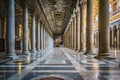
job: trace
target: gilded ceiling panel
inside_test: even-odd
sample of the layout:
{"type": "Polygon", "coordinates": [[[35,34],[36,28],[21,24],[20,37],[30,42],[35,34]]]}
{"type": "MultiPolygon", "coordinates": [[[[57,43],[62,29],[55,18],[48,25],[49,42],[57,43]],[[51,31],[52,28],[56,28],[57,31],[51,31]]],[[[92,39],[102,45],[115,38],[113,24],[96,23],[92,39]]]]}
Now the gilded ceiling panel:
{"type": "Polygon", "coordinates": [[[74,6],[75,8],[76,0],[72,1],[74,0],[40,0],[43,10],[50,24],[53,34],[63,34],[64,31],[66,27],[69,20],[70,16],[72,13],[74,6]]]}

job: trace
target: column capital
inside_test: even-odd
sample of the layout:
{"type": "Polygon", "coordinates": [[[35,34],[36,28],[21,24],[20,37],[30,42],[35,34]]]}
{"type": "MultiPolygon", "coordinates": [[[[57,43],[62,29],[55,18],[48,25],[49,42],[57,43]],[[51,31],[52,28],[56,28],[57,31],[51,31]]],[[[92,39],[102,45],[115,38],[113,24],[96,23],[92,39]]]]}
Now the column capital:
{"type": "Polygon", "coordinates": [[[71,22],[69,22],[69,25],[71,25],[71,22]]]}
{"type": "Polygon", "coordinates": [[[80,12],[80,7],[78,5],[76,8],[76,12],[80,12]]]}
{"type": "Polygon", "coordinates": [[[76,12],[80,11],[80,2],[81,1],[77,0],[76,8],[76,12]]]}
{"type": "Polygon", "coordinates": [[[73,11],[73,16],[76,12],[76,8],[74,8],[73,11]]]}
{"type": "Polygon", "coordinates": [[[84,9],[85,7],[86,3],[82,1],[80,1],[80,9],[84,9]]]}
{"type": "Polygon", "coordinates": [[[73,20],[76,16],[75,12],[73,15],[72,13],[72,15],[73,20]]]}
{"type": "Polygon", "coordinates": [[[70,24],[73,20],[73,19],[71,16],[70,20],[70,24]]]}

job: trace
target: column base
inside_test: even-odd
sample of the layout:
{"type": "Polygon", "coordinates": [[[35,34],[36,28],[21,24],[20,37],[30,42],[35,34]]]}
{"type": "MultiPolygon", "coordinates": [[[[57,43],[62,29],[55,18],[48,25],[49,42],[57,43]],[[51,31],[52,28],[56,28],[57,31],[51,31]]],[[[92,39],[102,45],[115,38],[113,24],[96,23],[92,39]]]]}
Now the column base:
{"type": "Polygon", "coordinates": [[[31,54],[27,51],[23,51],[23,55],[29,55],[31,54]]]}
{"type": "Polygon", "coordinates": [[[37,53],[37,51],[33,50],[32,49],[31,54],[37,53]]]}
{"type": "Polygon", "coordinates": [[[16,53],[9,54],[11,53],[7,53],[7,56],[6,54],[5,58],[10,59],[18,59],[20,57],[15,54],[16,53]]]}
{"type": "Polygon", "coordinates": [[[75,50],[73,49],[72,49],[73,51],[75,50]]]}
{"type": "Polygon", "coordinates": [[[76,49],[77,48],[73,48],[74,52],[76,49]]]}
{"type": "Polygon", "coordinates": [[[80,53],[81,52],[79,48],[77,52],[80,53]]]}
{"type": "Polygon", "coordinates": [[[85,52],[87,50],[84,48],[79,49],[83,52],[85,52]]]}
{"type": "Polygon", "coordinates": [[[88,55],[93,55],[94,54],[93,51],[87,51],[83,54],[88,55]]]}
{"type": "Polygon", "coordinates": [[[72,50],[75,51],[75,48],[72,50]]]}
{"type": "Polygon", "coordinates": [[[42,56],[41,51],[42,50],[37,50],[37,54],[40,58],[42,56]]]}
{"type": "Polygon", "coordinates": [[[109,53],[98,53],[98,55],[96,56],[94,56],[94,58],[99,59],[116,59],[113,57],[111,57],[109,53]]]}
{"type": "Polygon", "coordinates": [[[33,50],[29,53],[31,53],[31,56],[35,56],[37,53],[37,51],[33,50]]]}
{"type": "Polygon", "coordinates": [[[40,48],[38,51],[37,49],[37,53],[40,53],[41,52],[40,48]]]}
{"type": "Polygon", "coordinates": [[[79,49],[78,52],[80,53],[84,53],[86,51],[83,49],[79,49]]]}

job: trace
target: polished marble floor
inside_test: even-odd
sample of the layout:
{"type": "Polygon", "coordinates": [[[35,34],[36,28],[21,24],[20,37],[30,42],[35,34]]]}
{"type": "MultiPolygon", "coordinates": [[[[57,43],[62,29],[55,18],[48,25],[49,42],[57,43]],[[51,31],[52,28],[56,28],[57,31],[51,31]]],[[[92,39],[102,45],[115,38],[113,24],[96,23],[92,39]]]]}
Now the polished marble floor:
{"type": "Polygon", "coordinates": [[[61,47],[62,48],[57,48],[51,49],[51,48],[41,51],[41,52],[34,55],[33,54],[28,56],[19,54],[19,59],[15,60],[5,59],[0,59],[0,80],[120,80],[120,65],[119,67],[120,59],[120,52],[115,50],[116,51],[112,50],[110,54],[111,54],[112,57],[115,57],[115,59],[100,60],[94,59],[95,54],[87,55],[82,54],[84,53],[79,53],[75,52],[72,50],[67,48],[61,47]]]}

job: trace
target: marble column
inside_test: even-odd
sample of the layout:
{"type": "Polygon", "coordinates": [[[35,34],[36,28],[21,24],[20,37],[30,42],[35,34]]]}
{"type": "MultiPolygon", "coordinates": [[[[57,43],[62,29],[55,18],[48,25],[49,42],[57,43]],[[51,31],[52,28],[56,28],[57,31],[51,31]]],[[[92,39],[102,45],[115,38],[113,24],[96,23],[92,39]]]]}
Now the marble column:
{"type": "Polygon", "coordinates": [[[49,42],[49,34],[47,30],[47,37],[46,35],[47,40],[46,38],[47,42],[47,45],[46,43],[47,48],[49,48],[49,44],[48,46],[49,42]]]}
{"type": "Polygon", "coordinates": [[[5,27],[6,23],[5,25],[6,20],[5,22],[6,19],[1,19],[1,38],[4,38],[5,40],[5,35],[6,37],[4,30],[5,32],[5,27]]]}
{"type": "Polygon", "coordinates": [[[84,52],[85,50],[85,44],[84,46],[85,41],[85,37],[84,32],[85,28],[84,23],[84,9],[85,5],[86,4],[82,3],[80,5],[80,51],[78,52],[84,52]]]}
{"type": "Polygon", "coordinates": [[[86,27],[87,25],[86,30],[86,50],[85,54],[88,54],[93,53],[93,0],[87,0],[87,23],[86,27]]]}
{"type": "Polygon", "coordinates": [[[117,28],[117,49],[119,49],[119,28],[117,28]]]}
{"type": "Polygon", "coordinates": [[[18,39],[19,37],[19,22],[18,24],[16,20],[15,25],[15,38],[18,39]]]}
{"type": "Polygon", "coordinates": [[[67,49],[68,47],[68,31],[67,29],[66,35],[66,39],[67,49]]]}
{"type": "Polygon", "coordinates": [[[44,49],[44,27],[43,25],[42,35],[43,33],[42,40],[42,49],[44,49]]]}
{"type": "Polygon", "coordinates": [[[65,42],[65,34],[63,37],[64,45],[64,47],[66,47],[65,42]]]}
{"type": "Polygon", "coordinates": [[[67,48],[67,37],[65,33],[65,42],[67,48]]]}
{"type": "Polygon", "coordinates": [[[46,28],[45,31],[45,48],[47,48],[46,44],[47,44],[46,32],[46,28]]]}
{"type": "Polygon", "coordinates": [[[118,30],[119,34],[119,43],[118,48],[120,51],[120,27],[118,28],[119,32],[118,30]]]}
{"type": "Polygon", "coordinates": [[[70,47],[72,50],[72,31],[71,22],[70,24],[70,34],[69,32],[70,38],[70,47]]]}
{"type": "Polygon", "coordinates": [[[41,26],[41,43],[40,41],[41,45],[41,50],[43,50],[43,23],[41,26]]]}
{"type": "Polygon", "coordinates": [[[23,13],[23,54],[29,54],[28,49],[28,0],[25,0],[23,4],[24,4],[23,13]]]}
{"type": "Polygon", "coordinates": [[[70,28],[68,28],[68,34],[67,32],[68,40],[68,48],[70,48],[70,28]]]}
{"type": "Polygon", "coordinates": [[[42,26],[43,24],[41,22],[40,29],[40,48],[42,51],[42,32],[41,29],[42,31],[42,26]]]}
{"type": "Polygon", "coordinates": [[[37,34],[36,39],[37,51],[39,54],[40,50],[40,18],[38,18],[37,25],[37,29],[36,30],[37,34]]]}
{"type": "Polygon", "coordinates": [[[8,12],[7,10],[8,14],[7,21],[8,19],[7,23],[8,21],[7,25],[7,29],[6,42],[6,57],[9,58],[13,59],[17,59],[18,57],[15,53],[15,3],[14,2],[16,1],[12,0],[8,0],[8,12]]]}
{"type": "Polygon", "coordinates": [[[66,47],[68,47],[67,44],[67,33],[66,31],[65,37],[66,47]]]}
{"type": "Polygon", "coordinates": [[[66,34],[64,38],[65,42],[65,47],[67,47],[66,44],[66,34]]]}
{"type": "Polygon", "coordinates": [[[46,44],[45,35],[45,26],[44,28],[44,39],[43,37],[44,45],[44,50],[45,48],[45,42],[46,44]]]}
{"type": "Polygon", "coordinates": [[[47,41],[48,43],[47,38],[47,30],[45,30],[45,34],[46,32],[45,37],[46,43],[45,41],[45,46],[47,49],[47,41]]]}
{"type": "Polygon", "coordinates": [[[48,38],[47,29],[46,32],[46,48],[48,48],[47,43],[48,45],[48,38]]]}
{"type": "Polygon", "coordinates": [[[78,27],[77,32],[78,42],[77,40],[78,44],[78,48],[77,49],[79,53],[80,49],[80,7],[78,7],[77,16],[78,16],[77,19],[77,25],[78,27]]]}
{"type": "Polygon", "coordinates": [[[45,25],[43,28],[43,47],[45,50],[45,25]]]}
{"type": "Polygon", "coordinates": [[[99,47],[97,56],[94,57],[97,58],[109,58],[109,0],[99,0],[99,25],[98,23],[99,29],[99,47]]]}
{"type": "Polygon", "coordinates": [[[6,37],[6,30],[7,26],[6,23],[7,25],[7,20],[5,16],[3,24],[3,31],[2,32],[4,40],[6,37]]]}
{"type": "Polygon", "coordinates": [[[36,33],[35,27],[36,29],[35,17],[35,13],[33,11],[32,16],[32,21],[31,34],[31,49],[32,53],[36,53],[36,44],[35,46],[36,43],[35,38],[36,34],[35,31],[36,33]]]}
{"type": "Polygon", "coordinates": [[[76,27],[76,31],[75,29],[76,35],[75,34],[76,38],[76,48],[75,49],[77,52],[78,48],[78,13],[76,9],[76,15],[75,13],[76,19],[75,17],[76,21],[75,19],[76,23],[75,21],[76,27]]]}
{"type": "Polygon", "coordinates": [[[74,13],[73,20],[74,33],[74,49],[76,52],[76,13],[74,13]]]}
{"type": "Polygon", "coordinates": [[[71,32],[72,38],[72,49],[74,49],[74,38],[73,35],[74,37],[73,31],[73,27],[74,29],[73,24],[73,19],[71,19],[71,24],[72,34],[71,32]]]}
{"type": "Polygon", "coordinates": [[[69,30],[68,28],[67,35],[67,46],[69,49],[69,30]]]}
{"type": "Polygon", "coordinates": [[[1,35],[2,31],[2,27],[1,22],[1,17],[0,20],[0,38],[2,38],[2,33],[1,35]]]}

